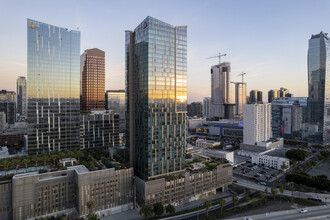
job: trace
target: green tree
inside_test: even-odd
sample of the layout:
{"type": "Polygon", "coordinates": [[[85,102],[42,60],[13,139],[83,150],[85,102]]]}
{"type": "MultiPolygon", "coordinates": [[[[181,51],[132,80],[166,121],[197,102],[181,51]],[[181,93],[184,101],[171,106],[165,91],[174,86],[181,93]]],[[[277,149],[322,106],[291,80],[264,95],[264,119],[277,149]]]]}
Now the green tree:
{"type": "Polygon", "coordinates": [[[151,205],[145,204],[147,205],[143,205],[140,210],[139,212],[141,216],[142,216],[146,219],[152,216],[153,214],[153,207],[151,205]]]}
{"type": "Polygon", "coordinates": [[[53,162],[53,166],[55,167],[56,166],[56,162],[58,159],[58,154],[57,156],[56,152],[52,152],[50,155],[50,157],[53,162]]]}
{"type": "Polygon", "coordinates": [[[237,195],[233,195],[232,198],[232,200],[235,206],[238,202],[238,196],[237,195]]]}
{"type": "Polygon", "coordinates": [[[28,166],[30,162],[31,161],[27,158],[26,158],[22,160],[22,164],[26,165],[25,166],[26,170],[27,173],[28,166]]]}
{"type": "Polygon", "coordinates": [[[169,204],[166,206],[166,212],[170,214],[174,214],[175,212],[175,207],[173,205],[169,204]]]}
{"type": "Polygon", "coordinates": [[[38,168],[38,162],[40,161],[39,156],[35,155],[34,156],[32,159],[33,163],[34,161],[35,167],[37,170],[38,168]]]}
{"type": "Polygon", "coordinates": [[[156,215],[161,216],[164,212],[165,210],[163,204],[159,202],[160,203],[155,203],[153,206],[153,211],[155,214],[156,215]]]}
{"type": "Polygon", "coordinates": [[[246,204],[246,208],[247,210],[247,205],[250,200],[250,198],[248,194],[245,194],[244,199],[246,204]]]}
{"type": "Polygon", "coordinates": [[[87,203],[87,207],[90,214],[92,212],[94,207],[94,203],[93,200],[89,200],[87,203]]]}
{"type": "Polygon", "coordinates": [[[303,150],[299,149],[291,149],[286,152],[286,157],[290,159],[291,160],[301,161],[305,160],[306,156],[307,156],[307,152],[303,150]]]}
{"type": "Polygon", "coordinates": [[[226,202],[222,197],[219,201],[220,211],[221,209],[221,213],[222,215],[222,211],[226,203],[226,202]]]}
{"type": "Polygon", "coordinates": [[[279,190],[281,194],[280,197],[280,201],[281,203],[281,198],[284,192],[284,187],[282,183],[280,183],[279,186],[279,190]]]}
{"type": "Polygon", "coordinates": [[[291,196],[291,203],[293,200],[293,193],[295,190],[295,189],[294,185],[292,185],[290,186],[291,196]]]}
{"type": "Polygon", "coordinates": [[[208,218],[208,212],[212,205],[213,204],[209,201],[205,201],[205,205],[204,203],[206,211],[206,215],[208,218]]]}
{"type": "Polygon", "coordinates": [[[272,187],[271,190],[272,195],[273,195],[275,201],[275,198],[278,192],[276,187],[272,187]]]}
{"type": "Polygon", "coordinates": [[[260,200],[260,207],[262,203],[262,201],[263,201],[265,196],[263,191],[259,190],[261,191],[258,191],[258,196],[260,200]]]}
{"type": "Polygon", "coordinates": [[[268,188],[266,187],[264,191],[266,195],[267,193],[268,195],[268,188]]]}
{"type": "Polygon", "coordinates": [[[45,168],[47,164],[47,163],[49,160],[49,155],[45,153],[42,153],[40,157],[41,161],[43,161],[44,165],[45,168]]]}
{"type": "Polygon", "coordinates": [[[88,214],[86,218],[86,220],[99,220],[99,219],[96,213],[92,212],[93,213],[88,214]]]}
{"type": "Polygon", "coordinates": [[[19,157],[15,157],[12,161],[12,162],[15,167],[16,172],[17,174],[17,171],[21,163],[21,161],[19,157]]]}

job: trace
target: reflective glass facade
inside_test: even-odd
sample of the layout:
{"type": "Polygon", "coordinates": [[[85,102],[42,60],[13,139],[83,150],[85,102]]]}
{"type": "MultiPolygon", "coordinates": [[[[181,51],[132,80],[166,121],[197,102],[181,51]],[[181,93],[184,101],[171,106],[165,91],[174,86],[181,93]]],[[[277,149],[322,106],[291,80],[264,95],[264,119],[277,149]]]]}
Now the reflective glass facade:
{"type": "Polygon", "coordinates": [[[82,112],[89,112],[92,110],[104,110],[105,108],[104,91],[105,93],[105,52],[96,48],[86,50],[80,57],[81,71],[81,98],[80,102],[81,106],[80,107],[82,112]]]}
{"type": "Polygon", "coordinates": [[[119,114],[120,122],[119,126],[121,132],[124,132],[126,128],[125,119],[125,90],[107,90],[105,96],[106,108],[107,110],[111,110],[115,113],[119,114]]]}
{"type": "Polygon", "coordinates": [[[310,126],[315,129],[310,129],[309,141],[314,142],[325,145],[328,145],[330,141],[330,127],[329,123],[330,119],[330,40],[326,33],[321,32],[321,34],[313,35],[309,41],[308,58],[308,100],[309,118],[310,126]]]}
{"type": "Polygon", "coordinates": [[[134,166],[136,175],[145,180],[151,179],[170,174],[175,174],[184,170],[184,159],[186,148],[187,124],[186,117],[187,111],[187,26],[175,27],[151,17],[147,17],[133,32],[126,31],[126,104],[127,108],[126,113],[126,117],[129,129],[127,135],[128,139],[127,144],[130,150],[130,161],[134,166]]]}
{"type": "Polygon", "coordinates": [[[27,82],[25,77],[18,77],[17,82],[17,113],[21,114],[19,115],[22,116],[27,116],[27,82]]]}
{"type": "Polygon", "coordinates": [[[27,24],[27,67],[28,89],[28,119],[31,126],[29,133],[28,143],[29,153],[44,152],[55,150],[64,150],[68,149],[79,148],[79,129],[80,99],[80,32],[59,27],[28,19],[27,24]]]}

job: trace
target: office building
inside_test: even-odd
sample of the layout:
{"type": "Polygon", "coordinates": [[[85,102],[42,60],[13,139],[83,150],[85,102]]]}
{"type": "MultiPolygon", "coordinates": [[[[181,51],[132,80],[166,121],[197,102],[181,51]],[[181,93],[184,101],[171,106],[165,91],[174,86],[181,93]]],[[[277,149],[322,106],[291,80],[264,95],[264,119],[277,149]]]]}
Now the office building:
{"type": "Polygon", "coordinates": [[[16,93],[14,91],[0,90],[0,101],[16,102],[16,93]]]}
{"type": "Polygon", "coordinates": [[[263,101],[262,95],[262,91],[255,90],[251,90],[250,93],[249,100],[249,104],[260,103],[264,102],[263,101]]]}
{"type": "Polygon", "coordinates": [[[268,104],[246,104],[244,107],[244,113],[243,126],[244,130],[243,137],[243,143],[245,144],[252,145],[256,145],[258,141],[259,142],[261,142],[268,141],[271,137],[272,139],[272,134],[271,119],[272,121],[271,112],[271,104],[266,103],[268,104]]]}
{"type": "Polygon", "coordinates": [[[330,110],[330,88],[327,82],[330,78],[329,66],[330,64],[330,40],[327,33],[321,32],[319,34],[313,35],[309,41],[308,58],[308,99],[309,119],[309,123],[315,128],[310,131],[309,140],[311,142],[326,145],[330,144],[330,130],[327,125],[330,123],[330,118],[328,117],[330,110]]]}
{"type": "Polygon", "coordinates": [[[81,93],[80,106],[80,110],[83,112],[89,112],[92,110],[104,110],[105,108],[104,91],[105,93],[105,52],[96,48],[92,48],[94,49],[89,49],[84,51],[84,53],[80,57],[81,84],[81,88],[80,95],[81,93]]]}
{"type": "Polygon", "coordinates": [[[11,101],[4,101],[0,100],[0,112],[3,112],[5,114],[6,118],[6,123],[9,124],[14,124],[16,120],[16,103],[11,101]]]}
{"type": "Polygon", "coordinates": [[[79,68],[80,52],[80,32],[28,19],[27,22],[27,69],[28,91],[28,119],[31,128],[29,132],[28,145],[30,154],[40,152],[47,152],[55,150],[65,150],[79,148],[79,140],[80,126],[79,122],[80,108],[80,72],[79,68]]]}
{"type": "Polygon", "coordinates": [[[273,137],[278,138],[282,137],[286,139],[302,139],[304,132],[304,123],[307,116],[307,97],[283,97],[285,98],[280,98],[276,100],[273,100],[272,105],[272,131],[273,137]]]}
{"type": "Polygon", "coordinates": [[[105,98],[106,108],[107,110],[111,110],[115,113],[119,114],[119,126],[120,132],[125,132],[126,128],[125,115],[125,90],[107,90],[105,94],[105,98]]]}
{"type": "Polygon", "coordinates": [[[252,163],[255,164],[273,168],[279,170],[285,171],[289,169],[290,167],[290,161],[288,158],[275,156],[269,155],[267,153],[274,150],[275,149],[273,149],[259,153],[256,153],[251,155],[252,163]]]}
{"type": "Polygon", "coordinates": [[[25,77],[18,77],[17,80],[17,88],[16,86],[17,92],[16,90],[17,98],[17,113],[21,115],[19,116],[27,116],[27,82],[25,77]]]}
{"type": "Polygon", "coordinates": [[[84,149],[87,148],[105,148],[119,146],[119,115],[112,112],[112,111],[108,112],[102,111],[93,111],[89,114],[84,114],[80,115],[80,148],[84,149]]]}
{"type": "Polygon", "coordinates": [[[246,83],[236,82],[235,84],[234,82],[235,88],[235,107],[234,114],[238,116],[243,116],[244,108],[245,103],[246,105],[247,100],[246,83]]]}
{"type": "Polygon", "coordinates": [[[6,129],[8,125],[6,119],[6,114],[4,112],[0,112],[0,132],[1,132],[6,129]]]}
{"type": "Polygon", "coordinates": [[[281,87],[279,91],[279,98],[287,97],[288,94],[290,94],[288,89],[281,87]]]}
{"type": "Polygon", "coordinates": [[[209,117],[210,119],[210,114],[211,102],[211,98],[209,97],[204,97],[203,100],[203,117],[208,119],[209,117]]]}
{"type": "Polygon", "coordinates": [[[225,117],[225,108],[224,104],[231,103],[235,102],[234,101],[233,94],[232,94],[230,78],[231,66],[229,62],[223,62],[225,63],[221,63],[221,67],[219,69],[219,65],[215,65],[211,67],[211,118],[218,120],[225,117]]]}
{"type": "Polygon", "coordinates": [[[1,181],[0,184],[1,188],[0,193],[1,198],[0,205],[0,219],[10,219],[19,220],[43,218],[60,217],[64,214],[69,215],[75,214],[76,216],[85,217],[89,212],[87,205],[87,201],[93,201],[94,205],[93,210],[98,216],[103,217],[133,209],[133,168],[116,170],[113,168],[94,171],[90,171],[83,165],[69,167],[65,170],[54,171],[41,174],[37,172],[33,172],[15,175],[11,180],[1,181]]]}
{"type": "Polygon", "coordinates": [[[127,146],[130,151],[130,164],[134,165],[135,173],[141,180],[145,181],[169,175],[181,173],[185,171],[184,162],[186,147],[187,129],[187,26],[174,26],[148,16],[142,23],[138,25],[134,31],[126,31],[126,81],[127,115],[128,129],[127,136],[127,146]]]}
{"type": "Polygon", "coordinates": [[[202,102],[192,102],[190,105],[189,103],[187,107],[188,111],[188,116],[192,117],[196,116],[197,117],[202,117],[203,115],[203,106],[202,102]]]}

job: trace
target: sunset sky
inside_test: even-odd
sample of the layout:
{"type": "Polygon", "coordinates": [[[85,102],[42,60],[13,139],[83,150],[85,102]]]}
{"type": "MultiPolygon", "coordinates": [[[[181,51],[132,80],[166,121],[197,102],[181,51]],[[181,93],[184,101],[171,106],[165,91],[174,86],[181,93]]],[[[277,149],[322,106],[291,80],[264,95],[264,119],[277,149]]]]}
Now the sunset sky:
{"type": "Polygon", "coordinates": [[[329,13],[330,9],[330,1],[324,0],[281,0],[271,1],[259,0],[195,1],[191,0],[135,1],[100,1],[81,1],[60,0],[56,1],[40,0],[23,1],[5,0],[0,0],[0,89],[16,90],[16,80],[18,76],[26,76],[27,46],[26,19],[29,18],[69,29],[79,29],[81,33],[81,54],[86,49],[95,47],[105,51],[106,55],[106,89],[124,89],[125,85],[124,56],[124,38],[125,30],[132,30],[148,15],[175,26],[188,25],[188,101],[201,101],[203,97],[210,96],[210,66],[218,63],[218,59],[205,59],[216,55],[220,52],[229,54],[222,60],[231,62],[232,68],[232,80],[237,81],[241,79],[237,75],[243,71],[247,73],[245,78],[248,85],[248,91],[255,89],[264,91],[264,100],[269,89],[287,88],[296,96],[307,96],[307,59],[308,41],[312,34],[317,34],[322,30],[327,33],[330,29],[329,13]]]}

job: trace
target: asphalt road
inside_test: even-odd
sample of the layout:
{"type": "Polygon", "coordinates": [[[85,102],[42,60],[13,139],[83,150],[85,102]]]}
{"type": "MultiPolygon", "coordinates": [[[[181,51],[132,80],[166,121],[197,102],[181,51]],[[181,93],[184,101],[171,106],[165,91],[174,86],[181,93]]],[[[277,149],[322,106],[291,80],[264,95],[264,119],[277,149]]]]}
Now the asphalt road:
{"type": "MultiPolygon", "coordinates": [[[[285,211],[274,212],[256,215],[250,216],[245,216],[251,218],[254,220],[265,220],[263,219],[272,220],[303,220],[326,219],[330,219],[330,208],[327,206],[319,206],[315,207],[307,207],[308,212],[306,213],[300,213],[300,209],[289,210],[285,211]]],[[[231,218],[227,220],[240,220],[244,219],[244,217],[240,217],[238,218],[231,218]]]]}
{"type": "MultiPolygon", "coordinates": [[[[306,199],[309,198],[320,199],[324,202],[330,203],[330,194],[323,194],[309,193],[305,193],[297,191],[294,191],[293,193],[293,197],[306,198],[306,199]]],[[[247,188],[255,190],[260,190],[264,191],[266,187],[261,185],[257,184],[253,182],[237,178],[235,179],[239,182],[236,183],[232,183],[246,188],[247,188]]],[[[285,190],[283,194],[284,195],[288,196],[292,196],[292,192],[288,190],[285,190]]],[[[271,188],[269,187],[266,188],[268,188],[268,192],[271,193],[271,188]]],[[[278,190],[278,194],[280,194],[279,189],[276,190],[278,190]]]]}

